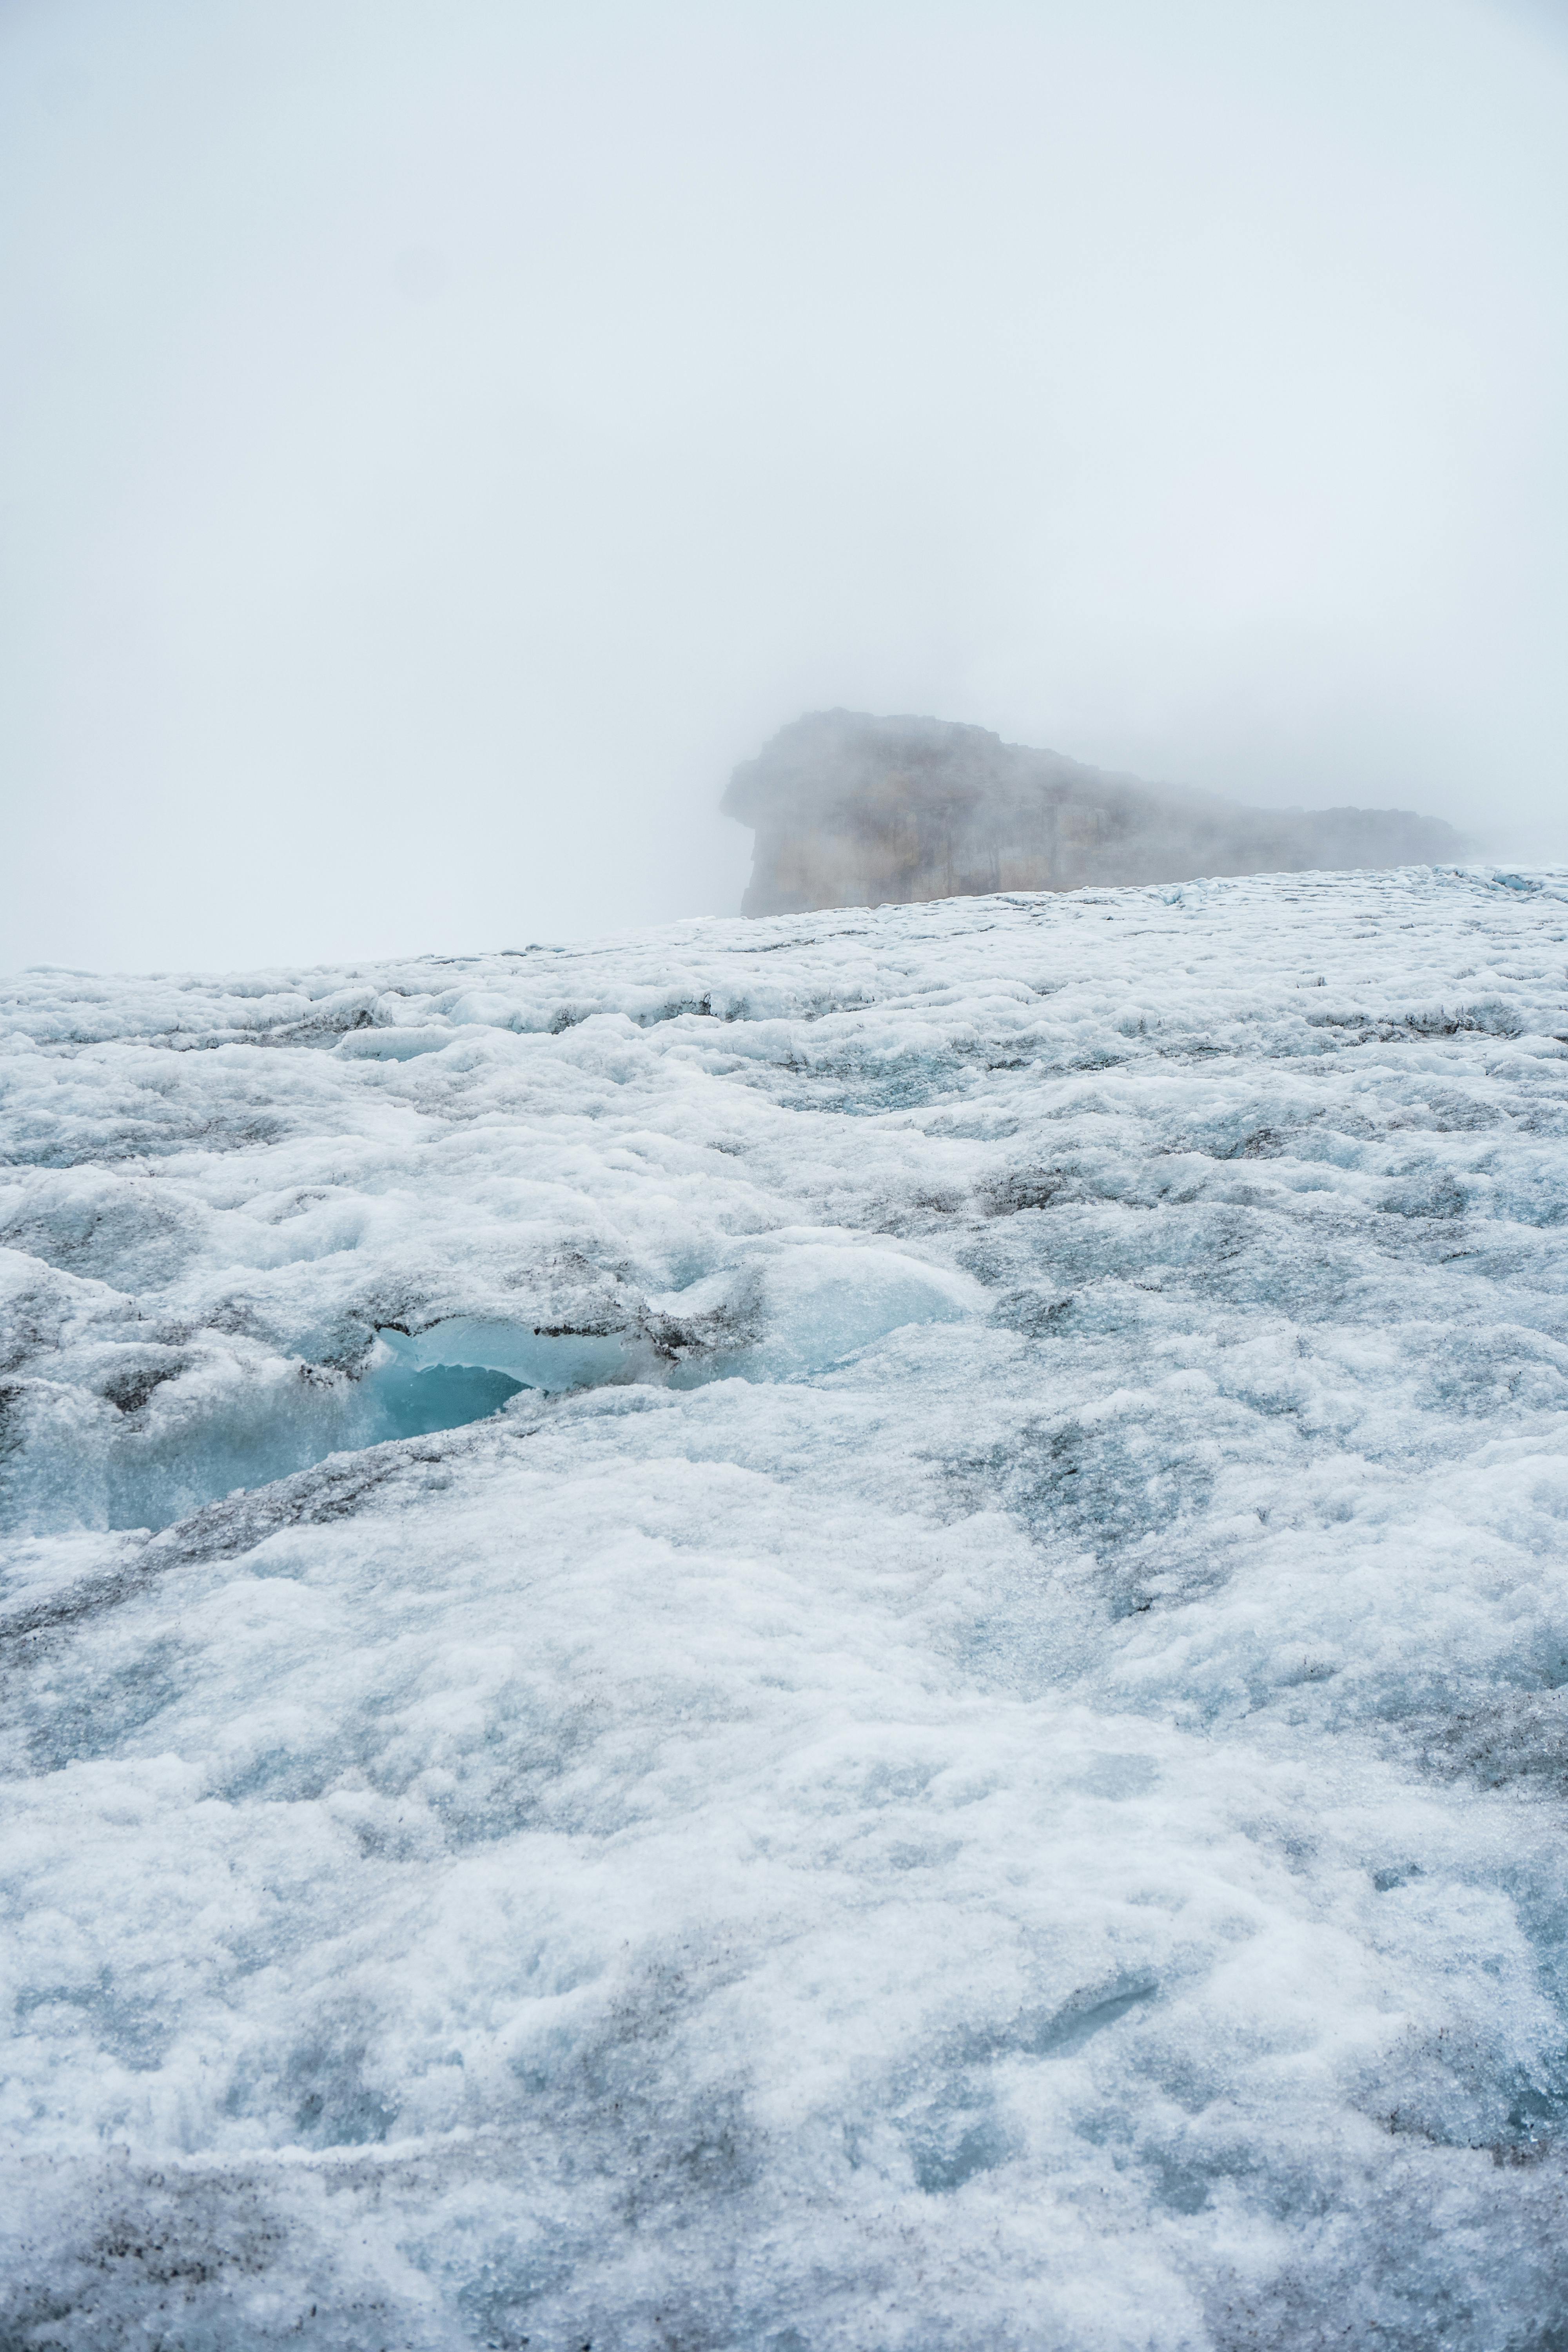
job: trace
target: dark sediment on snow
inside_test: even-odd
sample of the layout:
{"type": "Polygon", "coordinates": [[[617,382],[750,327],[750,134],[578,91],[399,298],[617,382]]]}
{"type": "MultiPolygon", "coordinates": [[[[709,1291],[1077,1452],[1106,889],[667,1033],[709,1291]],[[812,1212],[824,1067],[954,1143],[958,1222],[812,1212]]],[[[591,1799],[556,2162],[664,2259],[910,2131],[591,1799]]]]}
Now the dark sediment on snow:
{"type": "Polygon", "coordinates": [[[1050,751],[1007,744],[984,728],[925,718],[884,717],[837,710],[806,715],[781,730],[755,759],[737,767],[721,805],[756,833],[753,870],[742,911],[759,916],[848,905],[910,902],[992,892],[1181,881],[1201,876],[1373,867],[1456,860],[1461,839],[1445,822],[1394,809],[1258,810],[1222,798],[1109,773],[1050,751]]]}

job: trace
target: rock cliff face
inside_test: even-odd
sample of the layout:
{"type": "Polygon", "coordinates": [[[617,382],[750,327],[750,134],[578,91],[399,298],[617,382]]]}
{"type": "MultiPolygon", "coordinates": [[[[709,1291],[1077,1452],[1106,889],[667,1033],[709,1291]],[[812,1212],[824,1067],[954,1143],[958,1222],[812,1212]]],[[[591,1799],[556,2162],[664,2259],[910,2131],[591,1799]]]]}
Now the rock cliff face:
{"type": "Polygon", "coordinates": [[[1461,853],[1460,838],[1446,823],[1392,809],[1258,810],[1214,796],[1112,775],[1052,752],[1011,745],[978,727],[923,718],[876,716],[839,710],[809,714],[782,730],[755,759],[737,767],[721,805],[756,831],[754,864],[742,911],[758,916],[847,905],[900,903],[990,892],[1174,881],[1207,875],[1362,867],[1450,861],[1461,853]]]}

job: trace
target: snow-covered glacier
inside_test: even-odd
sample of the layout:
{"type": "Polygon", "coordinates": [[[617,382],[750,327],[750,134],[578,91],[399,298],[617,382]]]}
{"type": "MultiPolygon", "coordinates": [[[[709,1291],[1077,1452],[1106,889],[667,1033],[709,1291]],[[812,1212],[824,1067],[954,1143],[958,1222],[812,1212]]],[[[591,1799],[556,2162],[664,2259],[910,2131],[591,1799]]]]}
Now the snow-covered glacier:
{"type": "Polygon", "coordinates": [[[693,924],[584,947],[213,979],[30,973],[5,986],[3,1087],[5,2019],[0,2341],[18,2351],[250,2352],[297,2342],[351,2352],[1239,2352],[1239,2347],[1561,2352],[1568,2343],[1568,875],[1409,868],[693,924]]]}

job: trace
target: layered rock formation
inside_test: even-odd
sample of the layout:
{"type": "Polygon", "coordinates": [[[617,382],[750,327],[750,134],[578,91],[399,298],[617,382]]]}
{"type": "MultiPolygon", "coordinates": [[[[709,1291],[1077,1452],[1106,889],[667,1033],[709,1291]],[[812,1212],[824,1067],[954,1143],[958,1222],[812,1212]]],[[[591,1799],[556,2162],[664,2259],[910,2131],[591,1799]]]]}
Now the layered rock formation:
{"type": "Polygon", "coordinates": [[[742,911],[757,916],[847,905],[900,903],[990,892],[1174,881],[1209,875],[1363,867],[1451,861],[1461,853],[1459,836],[1444,822],[1394,809],[1258,810],[1214,796],[1109,773],[1051,752],[1009,744],[980,727],[915,717],[887,717],[837,710],[806,715],[781,730],[755,759],[737,767],[721,805],[756,831],[753,870],[742,911]]]}

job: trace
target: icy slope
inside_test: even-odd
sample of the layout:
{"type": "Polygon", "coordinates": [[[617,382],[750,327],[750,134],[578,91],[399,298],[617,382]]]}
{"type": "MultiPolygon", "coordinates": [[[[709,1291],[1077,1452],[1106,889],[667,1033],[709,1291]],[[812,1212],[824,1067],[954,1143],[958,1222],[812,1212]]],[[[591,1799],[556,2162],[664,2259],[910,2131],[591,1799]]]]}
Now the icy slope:
{"type": "Polygon", "coordinates": [[[698,925],[585,950],[214,982],[29,975],[7,988],[4,1111],[6,1902],[3,2324],[6,2347],[530,2347],[542,2352],[886,2352],[1340,2346],[1562,2352],[1568,2248],[1568,878],[1410,871],[698,925]]]}

